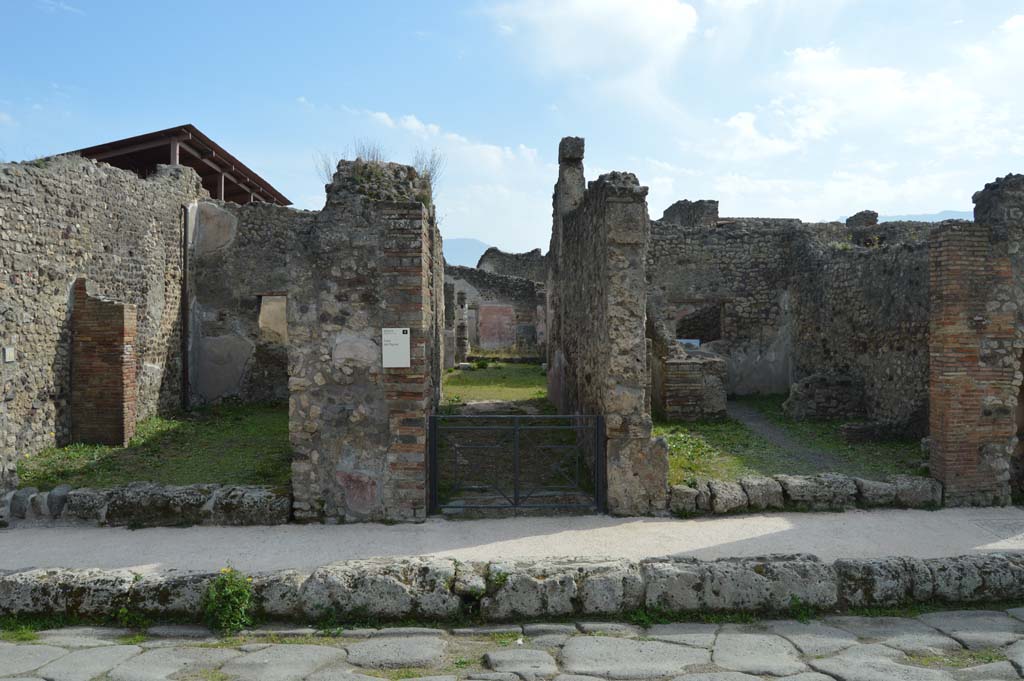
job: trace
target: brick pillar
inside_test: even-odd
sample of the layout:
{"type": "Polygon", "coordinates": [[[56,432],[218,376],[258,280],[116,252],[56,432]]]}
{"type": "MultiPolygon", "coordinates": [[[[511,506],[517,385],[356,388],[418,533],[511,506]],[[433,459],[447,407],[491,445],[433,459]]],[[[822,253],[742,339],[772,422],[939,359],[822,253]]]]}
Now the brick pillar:
{"type": "Polygon", "coordinates": [[[135,433],[137,396],[135,343],[136,337],[136,306],[88,295],[85,278],[78,278],[73,286],[71,381],[71,435],[73,441],[126,446],[135,433]]]}
{"type": "Polygon", "coordinates": [[[391,441],[387,454],[386,480],[383,491],[385,518],[393,520],[423,519],[426,513],[427,449],[428,416],[431,412],[432,383],[431,358],[433,339],[431,323],[434,314],[429,286],[433,262],[430,246],[430,224],[420,203],[384,203],[379,205],[385,222],[381,296],[386,303],[383,320],[385,327],[410,327],[410,368],[388,368],[383,370],[386,402],[388,406],[391,441]]]}
{"type": "Polygon", "coordinates": [[[1020,223],[1022,209],[1007,209],[1000,199],[1001,186],[998,181],[975,195],[976,215],[975,223],[949,223],[930,236],[930,450],[932,475],[945,484],[945,505],[1001,505],[1009,502],[1009,460],[1016,442],[1015,406],[1019,389],[1020,350],[1015,347],[1018,307],[1011,262],[1007,249],[1008,227],[1020,229],[1023,225],[1008,225],[1005,218],[1016,214],[1020,223]]]}

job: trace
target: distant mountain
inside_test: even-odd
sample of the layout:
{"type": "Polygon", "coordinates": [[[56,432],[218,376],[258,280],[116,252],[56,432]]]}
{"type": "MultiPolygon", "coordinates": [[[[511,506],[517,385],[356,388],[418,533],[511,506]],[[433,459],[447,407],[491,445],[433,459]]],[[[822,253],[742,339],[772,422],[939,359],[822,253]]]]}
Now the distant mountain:
{"type": "Polygon", "coordinates": [[[879,216],[879,222],[906,221],[937,222],[945,220],[973,220],[973,212],[969,211],[957,211],[945,210],[938,213],[885,216],[879,216]]]}
{"type": "Polygon", "coordinates": [[[470,267],[476,267],[480,257],[490,246],[484,242],[471,238],[446,238],[443,242],[443,248],[445,259],[448,264],[470,267]]]}

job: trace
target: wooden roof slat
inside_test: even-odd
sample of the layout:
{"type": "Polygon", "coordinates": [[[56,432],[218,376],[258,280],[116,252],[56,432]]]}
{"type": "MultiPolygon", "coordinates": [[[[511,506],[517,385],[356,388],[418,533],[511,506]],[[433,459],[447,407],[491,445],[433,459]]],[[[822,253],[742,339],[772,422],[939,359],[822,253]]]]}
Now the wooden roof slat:
{"type": "Polygon", "coordinates": [[[247,192],[261,198],[268,197],[270,201],[282,205],[291,205],[291,201],[277,190],[259,175],[217,144],[191,124],[180,126],[80,149],[73,152],[85,157],[100,160],[114,158],[135,152],[149,150],[177,140],[181,148],[216,170],[230,175],[230,180],[247,192]],[[202,147],[209,151],[209,155],[205,155],[202,150],[195,147],[202,147]]]}

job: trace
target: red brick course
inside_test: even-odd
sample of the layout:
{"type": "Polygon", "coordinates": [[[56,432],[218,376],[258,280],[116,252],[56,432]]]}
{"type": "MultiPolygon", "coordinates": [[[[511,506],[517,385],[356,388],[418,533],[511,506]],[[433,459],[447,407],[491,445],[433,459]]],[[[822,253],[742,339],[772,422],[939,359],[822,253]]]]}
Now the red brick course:
{"type": "Polygon", "coordinates": [[[134,434],[136,422],[137,379],[136,336],[136,306],[107,300],[88,294],[85,278],[78,278],[73,287],[71,385],[71,429],[72,441],[126,446],[134,434]]]}

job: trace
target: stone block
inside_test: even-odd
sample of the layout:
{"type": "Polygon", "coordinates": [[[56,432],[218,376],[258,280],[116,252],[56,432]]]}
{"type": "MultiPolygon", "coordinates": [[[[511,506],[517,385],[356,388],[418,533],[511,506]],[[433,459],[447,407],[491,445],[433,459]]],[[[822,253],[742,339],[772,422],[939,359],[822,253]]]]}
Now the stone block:
{"type": "Polygon", "coordinates": [[[64,613],[66,608],[66,592],[64,588],[70,577],[70,571],[64,569],[55,568],[20,571],[0,576],[0,615],[36,615],[58,613],[64,613]]]}
{"type": "Polygon", "coordinates": [[[127,486],[115,488],[109,491],[105,520],[107,524],[114,526],[183,526],[201,524],[210,517],[207,503],[217,486],[213,485],[163,486],[150,483],[133,483],[127,486]]]}
{"type": "Polygon", "coordinates": [[[13,518],[24,519],[28,516],[31,510],[31,498],[38,493],[38,489],[34,487],[29,487],[16,490],[13,495],[10,504],[10,513],[13,518]]]}
{"type": "Polygon", "coordinates": [[[80,488],[68,492],[62,517],[66,519],[102,522],[105,520],[107,505],[107,491],[88,488],[80,488]]]}
{"type": "Polygon", "coordinates": [[[643,601],[644,585],[639,569],[635,564],[625,560],[606,562],[592,562],[586,561],[577,563],[576,577],[579,602],[579,612],[586,615],[601,614],[615,614],[633,610],[641,606],[643,601]]]}
{"type": "MultiPolygon", "coordinates": [[[[490,564],[487,579],[489,593],[480,600],[480,612],[485,619],[499,621],[523,617],[553,617],[569,615],[575,613],[575,602],[578,592],[574,569],[571,563],[564,563],[557,561],[539,561],[530,563],[496,562],[490,564]]],[[[593,603],[603,602],[603,594],[593,589],[590,594],[593,603]]]]}
{"type": "Polygon", "coordinates": [[[928,559],[923,561],[933,576],[934,599],[949,603],[963,603],[1005,600],[1009,601],[1024,598],[1024,556],[1013,554],[987,554],[962,556],[940,559],[928,559]]]}
{"type": "Polygon", "coordinates": [[[833,564],[838,582],[839,603],[844,607],[890,607],[927,600],[933,592],[933,575],[923,561],[917,559],[893,557],[889,558],[862,560],[838,560],[833,564]]]}
{"type": "Polygon", "coordinates": [[[445,619],[459,612],[462,600],[450,590],[456,578],[455,564],[452,560],[424,558],[398,562],[387,560],[353,561],[317,568],[301,586],[300,595],[303,612],[309,617],[316,619],[331,615],[338,618],[371,617],[394,619],[415,616],[431,619],[445,619]]]}
{"type": "Polygon", "coordinates": [[[182,617],[195,618],[201,611],[202,600],[209,585],[217,575],[213,573],[200,573],[169,571],[161,573],[145,575],[133,584],[129,599],[132,609],[154,617],[182,617]]]}
{"type": "Polygon", "coordinates": [[[38,518],[44,518],[49,517],[48,496],[48,492],[41,492],[30,497],[30,507],[32,516],[38,518]]]}
{"type": "Polygon", "coordinates": [[[706,577],[706,570],[704,562],[694,559],[652,559],[641,563],[641,570],[646,588],[645,597],[645,606],[650,609],[680,612],[696,611],[704,608],[703,589],[706,577]]]}
{"type": "Polygon", "coordinates": [[[941,482],[932,478],[904,475],[890,477],[889,481],[895,488],[895,505],[905,508],[938,508],[942,506],[943,500],[943,487],[941,482]]]}
{"type": "Polygon", "coordinates": [[[302,586],[307,576],[293,570],[288,570],[253,576],[253,585],[258,611],[272,618],[293,619],[301,617],[302,612],[301,591],[302,586]]]}
{"type": "Polygon", "coordinates": [[[780,509],[784,508],[784,500],[783,489],[779,482],[769,477],[749,476],[741,478],[739,482],[747,496],[750,509],[757,510],[780,509]]]}
{"type": "Polygon", "coordinates": [[[213,494],[212,523],[218,525],[274,525],[285,524],[289,521],[291,510],[291,499],[289,495],[276,493],[268,487],[248,486],[224,487],[213,494]]]}
{"type": "Polygon", "coordinates": [[[857,487],[852,479],[844,475],[832,473],[810,476],[776,475],[775,479],[782,485],[787,505],[799,509],[818,511],[839,511],[855,507],[857,495],[857,487]]]}
{"type": "Polygon", "coordinates": [[[48,509],[48,514],[54,518],[61,518],[64,508],[66,504],[68,495],[72,489],[69,485],[62,484],[57,486],[49,492],[47,499],[48,509]]]}
{"type": "Polygon", "coordinates": [[[711,493],[711,503],[713,514],[724,514],[747,509],[748,500],[744,489],[738,482],[710,481],[709,486],[711,493]]]}
{"type": "Polygon", "coordinates": [[[694,514],[697,510],[697,502],[698,490],[685,485],[675,485],[670,488],[669,502],[671,512],[678,516],[684,516],[694,514]]]}
{"type": "Polygon", "coordinates": [[[858,490],[858,500],[860,505],[867,508],[892,506],[896,498],[896,487],[893,483],[869,480],[858,478],[853,478],[858,490]]]}

